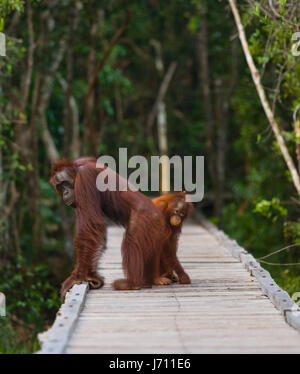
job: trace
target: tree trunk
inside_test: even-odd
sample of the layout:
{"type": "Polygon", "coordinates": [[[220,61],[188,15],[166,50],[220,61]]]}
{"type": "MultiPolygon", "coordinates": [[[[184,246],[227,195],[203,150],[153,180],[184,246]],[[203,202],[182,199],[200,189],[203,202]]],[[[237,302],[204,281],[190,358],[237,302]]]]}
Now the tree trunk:
{"type": "MultiPolygon", "coordinates": [[[[214,193],[217,194],[217,187],[215,163],[215,152],[213,144],[214,142],[214,121],[212,99],[209,64],[208,57],[208,33],[206,16],[207,18],[207,5],[206,0],[202,0],[200,8],[201,22],[200,29],[196,38],[196,54],[200,69],[198,69],[199,80],[202,90],[203,104],[205,124],[205,145],[207,157],[207,163],[209,175],[214,193]]],[[[215,215],[217,213],[215,207],[215,215]]]]}
{"type": "Polygon", "coordinates": [[[224,198],[225,176],[225,168],[226,146],[226,122],[223,104],[222,91],[223,87],[220,79],[215,80],[215,112],[216,134],[216,177],[217,183],[215,200],[216,214],[218,218],[218,225],[221,229],[223,226],[223,216],[224,198]]]}
{"type": "MultiPolygon", "coordinates": [[[[153,107],[148,117],[146,128],[147,135],[151,134],[151,130],[155,117],[157,117],[158,142],[159,148],[159,152],[160,156],[166,156],[168,155],[167,127],[167,117],[164,99],[166,93],[170,82],[173,76],[176,69],[177,63],[172,61],[164,77],[159,90],[157,98],[153,107]]],[[[169,167],[168,160],[164,157],[163,157],[161,165],[161,179],[160,190],[162,194],[170,192],[169,167]]],[[[154,47],[155,51],[155,65],[158,72],[159,76],[163,76],[164,66],[162,57],[161,52],[161,46],[159,42],[155,40],[152,40],[151,43],[154,47]]]]}
{"type": "MultiPolygon", "coordinates": [[[[88,88],[87,93],[85,98],[84,109],[84,136],[85,150],[87,149],[89,141],[91,147],[91,151],[94,155],[96,153],[97,143],[97,138],[95,135],[94,126],[92,120],[92,110],[91,101],[93,100],[95,93],[94,94],[96,84],[97,84],[99,74],[103,68],[114,47],[126,29],[129,23],[130,19],[130,13],[127,12],[124,22],[114,35],[111,40],[108,46],[104,52],[100,60],[96,66],[93,70],[93,72],[89,78],[88,83],[88,88]]],[[[92,63],[90,66],[92,67],[92,63]]]]}
{"type": "Polygon", "coordinates": [[[298,171],[300,174],[300,121],[299,119],[295,121],[295,127],[296,145],[296,153],[298,165],[298,171]]]}
{"type": "MultiPolygon", "coordinates": [[[[158,105],[157,124],[158,132],[158,136],[159,152],[160,156],[167,156],[168,154],[167,130],[167,116],[164,102],[160,102],[158,105]]],[[[161,190],[162,194],[168,193],[170,191],[169,170],[168,160],[163,157],[162,161],[161,174],[161,190]]]]}

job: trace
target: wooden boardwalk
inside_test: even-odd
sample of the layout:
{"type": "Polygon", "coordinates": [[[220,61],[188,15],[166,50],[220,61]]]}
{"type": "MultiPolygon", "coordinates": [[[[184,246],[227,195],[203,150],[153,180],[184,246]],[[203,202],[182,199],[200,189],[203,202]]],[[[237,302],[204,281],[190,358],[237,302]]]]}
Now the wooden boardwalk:
{"type": "Polygon", "coordinates": [[[123,230],[116,227],[108,227],[108,248],[100,261],[99,270],[105,277],[106,284],[102,289],[89,291],[85,297],[86,285],[74,286],[44,344],[40,353],[182,353],[300,353],[300,336],[297,330],[287,324],[286,319],[296,327],[300,318],[295,311],[297,307],[284,291],[279,288],[267,272],[260,268],[253,258],[234,242],[230,241],[225,235],[208,224],[205,228],[194,222],[188,222],[184,227],[179,246],[179,257],[192,281],[192,285],[155,286],[151,289],[145,289],[137,291],[112,291],[111,284],[112,280],[122,277],[120,247],[123,230]],[[63,325],[69,317],[69,324],[63,325]],[[251,276],[250,271],[258,277],[251,276]],[[73,312],[70,318],[69,309],[73,312]]]}

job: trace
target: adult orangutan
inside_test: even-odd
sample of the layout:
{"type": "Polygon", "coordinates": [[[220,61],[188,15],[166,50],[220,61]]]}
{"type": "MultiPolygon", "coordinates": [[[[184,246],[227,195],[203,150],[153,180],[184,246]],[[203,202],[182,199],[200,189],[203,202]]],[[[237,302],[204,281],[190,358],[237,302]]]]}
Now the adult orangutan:
{"type": "Polygon", "coordinates": [[[153,204],[160,210],[162,211],[165,217],[166,224],[171,228],[171,233],[168,239],[165,243],[161,256],[160,265],[160,278],[159,280],[160,284],[170,284],[173,277],[173,272],[175,272],[177,280],[182,284],[187,284],[191,283],[189,276],[184,270],[177,257],[178,240],[180,235],[183,223],[190,213],[193,207],[192,203],[186,201],[186,195],[185,191],[161,196],[152,200],[153,204]]]}
{"type": "Polygon", "coordinates": [[[97,272],[97,262],[104,249],[106,230],[105,216],[126,228],[121,248],[123,260],[123,268],[126,278],[114,281],[113,286],[116,290],[139,289],[143,287],[150,287],[154,284],[159,284],[159,266],[160,256],[168,229],[165,224],[164,217],[160,210],[156,208],[150,199],[138,191],[133,191],[128,188],[124,191],[118,187],[122,184],[128,186],[128,182],[112,170],[103,165],[100,168],[96,167],[96,159],[91,157],[77,159],[74,163],[65,159],[55,162],[51,169],[50,183],[66,204],[75,208],[77,218],[76,222],[75,253],[76,263],[75,268],[69,277],[62,283],[61,294],[62,298],[73,285],[85,281],[89,282],[92,288],[99,288],[104,284],[104,280],[97,272]],[[98,191],[96,184],[97,176],[106,171],[117,177],[116,190],[98,191]]]}

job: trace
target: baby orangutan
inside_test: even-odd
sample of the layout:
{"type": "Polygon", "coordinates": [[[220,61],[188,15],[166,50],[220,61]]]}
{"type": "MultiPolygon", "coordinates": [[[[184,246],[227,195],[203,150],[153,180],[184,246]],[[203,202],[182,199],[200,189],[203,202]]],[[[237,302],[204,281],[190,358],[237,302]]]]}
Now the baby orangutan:
{"type": "Polygon", "coordinates": [[[160,273],[159,284],[164,285],[170,284],[175,279],[181,284],[189,284],[191,281],[188,275],[184,270],[177,257],[178,240],[180,235],[183,223],[190,213],[193,207],[192,203],[186,201],[186,195],[185,191],[161,196],[152,200],[153,203],[158,209],[162,211],[165,217],[166,224],[170,229],[170,235],[165,245],[161,255],[160,264],[160,273]]]}

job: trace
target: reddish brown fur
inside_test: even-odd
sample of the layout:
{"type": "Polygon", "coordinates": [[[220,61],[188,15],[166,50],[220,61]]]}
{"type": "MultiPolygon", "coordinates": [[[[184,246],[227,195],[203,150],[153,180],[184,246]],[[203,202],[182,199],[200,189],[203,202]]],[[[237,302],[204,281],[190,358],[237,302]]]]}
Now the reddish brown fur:
{"type": "Polygon", "coordinates": [[[63,297],[71,285],[84,281],[95,282],[96,287],[103,285],[103,278],[97,274],[97,262],[104,248],[106,228],[105,216],[126,228],[122,245],[123,267],[126,279],[116,280],[113,285],[115,289],[138,289],[142,287],[150,287],[159,277],[159,261],[167,229],[164,231],[164,216],[152,203],[150,199],[138,191],[110,191],[100,192],[95,185],[98,174],[102,172],[104,168],[96,168],[96,159],[90,157],[79,159],[74,162],[66,160],[61,160],[52,165],[50,182],[53,186],[52,179],[56,173],[63,170],[75,178],[74,192],[75,196],[77,221],[75,244],[76,266],[70,277],[63,283],[61,293],[63,297]]]}
{"type": "Polygon", "coordinates": [[[180,235],[183,223],[190,213],[193,207],[192,203],[185,201],[185,192],[179,192],[161,196],[152,200],[153,204],[160,210],[163,212],[165,219],[166,226],[170,227],[171,233],[168,239],[165,243],[161,256],[160,265],[160,282],[163,284],[168,284],[165,278],[172,278],[173,273],[175,270],[179,283],[184,284],[190,283],[190,278],[185,272],[177,257],[178,240],[180,235]],[[184,216],[179,226],[171,226],[170,221],[174,210],[178,209],[178,204],[179,202],[183,203],[184,216]]]}

